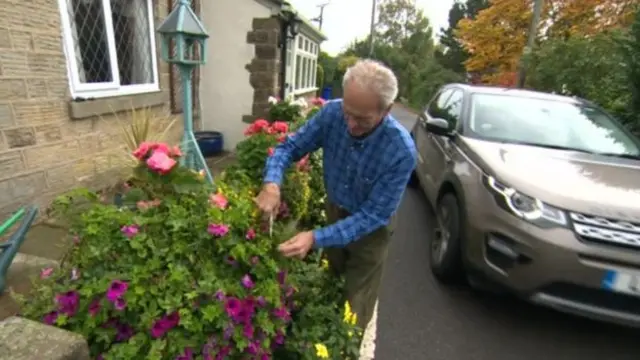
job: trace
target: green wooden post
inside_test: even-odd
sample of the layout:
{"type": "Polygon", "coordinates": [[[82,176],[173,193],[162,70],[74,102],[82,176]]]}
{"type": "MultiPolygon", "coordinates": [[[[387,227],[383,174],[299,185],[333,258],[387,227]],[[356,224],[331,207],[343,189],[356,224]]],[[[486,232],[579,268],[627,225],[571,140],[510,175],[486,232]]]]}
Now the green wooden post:
{"type": "Polygon", "coordinates": [[[193,105],[192,82],[192,73],[195,68],[206,63],[206,41],[209,36],[201,22],[191,8],[189,0],[180,0],[178,4],[158,28],[162,41],[162,56],[165,61],[178,67],[181,75],[183,102],[183,112],[184,130],[182,140],[182,148],[184,154],[180,164],[196,171],[204,170],[209,183],[213,183],[213,178],[204,158],[197,144],[193,129],[193,105]],[[171,50],[172,42],[176,51],[171,50]],[[200,53],[200,57],[196,58],[195,53],[200,53]]]}

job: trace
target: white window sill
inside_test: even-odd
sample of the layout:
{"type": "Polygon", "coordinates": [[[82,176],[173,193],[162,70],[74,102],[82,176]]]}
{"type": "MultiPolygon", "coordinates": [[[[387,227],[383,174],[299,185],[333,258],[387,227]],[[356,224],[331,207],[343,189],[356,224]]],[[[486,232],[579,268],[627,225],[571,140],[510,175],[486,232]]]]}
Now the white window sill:
{"type": "Polygon", "coordinates": [[[71,91],[71,97],[75,100],[83,99],[87,100],[91,99],[108,98],[122,96],[126,96],[150,93],[159,92],[160,88],[158,84],[143,84],[141,85],[133,85],[125,86],[115,89],[103,89],[91,91],[92,90],[82,91],[71,91]]]}
{"type": "Polygon", "coordinates": [[[293,95],[298,95],[305,94],[317,91],[320,88],[315,87],[311,87],[311,88],[298,89],[293,91],[293,95]]]}
{"type": "Polygon", "coordinates": [[[69,115],[71,119],[78,120],[92,117],[120,112],[126,112],[135,109],[145,108],[164,105],[168,103],[168,95],[159,91],[154,92],[142,93],[99,98],[95,98],[83,101],[69,101],[69,115]]]}

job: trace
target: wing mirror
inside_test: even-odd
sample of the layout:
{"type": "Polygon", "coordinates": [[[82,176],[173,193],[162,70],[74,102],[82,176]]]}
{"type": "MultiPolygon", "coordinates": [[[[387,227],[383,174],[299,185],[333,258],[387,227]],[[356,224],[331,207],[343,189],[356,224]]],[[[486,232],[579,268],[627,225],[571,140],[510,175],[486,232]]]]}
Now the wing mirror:
{"type": "Polygon", "coordinates": [[[439,136],[451,136],[452,132],[449,128],[449,123],[445,120],[441,118],[431,118],[427,119],[425,123],[426,129],[429,132],[439,136]]]}

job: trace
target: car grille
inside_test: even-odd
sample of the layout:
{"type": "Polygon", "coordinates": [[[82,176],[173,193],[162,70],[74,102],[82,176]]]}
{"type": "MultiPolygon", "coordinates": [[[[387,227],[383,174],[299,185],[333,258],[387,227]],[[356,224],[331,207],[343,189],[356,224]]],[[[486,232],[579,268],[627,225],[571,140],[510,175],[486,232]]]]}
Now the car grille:
{"type": "Polygon", "coordinates": [[[570,216],[573,222],[574,231],[578,234],[581,239],[598,243],[640,250],[640,224],[633,223],[615,220],[594,216],[571,212],[570,216]]]}

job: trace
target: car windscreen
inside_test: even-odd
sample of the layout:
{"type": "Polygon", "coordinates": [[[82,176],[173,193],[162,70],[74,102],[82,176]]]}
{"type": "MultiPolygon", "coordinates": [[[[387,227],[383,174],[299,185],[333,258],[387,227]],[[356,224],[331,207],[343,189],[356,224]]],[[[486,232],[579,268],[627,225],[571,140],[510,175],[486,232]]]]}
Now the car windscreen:
{"type": "Polygon", "coordinates": [[[473,94],[471,98],[471,107],[468,127],[473,137],[492,141],[529,144],[545,147],[573,149],[578,151],[623,156],[640,156],[640,151],[637,142],[614,121],[608,114],[597,108],[575,103],[536,98],[494,94],[473,94]]]}

